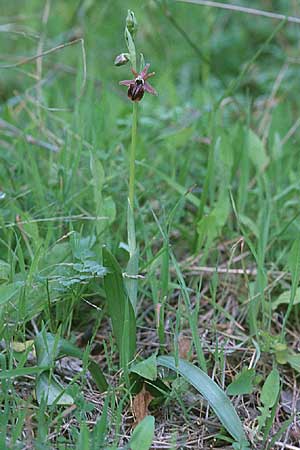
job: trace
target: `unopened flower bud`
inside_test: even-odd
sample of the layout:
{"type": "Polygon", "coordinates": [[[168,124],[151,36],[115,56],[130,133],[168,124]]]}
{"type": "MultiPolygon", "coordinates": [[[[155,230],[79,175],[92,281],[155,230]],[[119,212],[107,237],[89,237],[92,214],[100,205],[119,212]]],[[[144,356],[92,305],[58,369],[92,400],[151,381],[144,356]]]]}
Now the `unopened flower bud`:
{"type": "Polygon", "coordinates": [[[127,53],[121,53],[115,58],[114,63],[115,66],[121,66],[127,64],[127,63],[130,59],[130,55],[127,53]]]}
{"type": "Polygon", "coordinates": [[[130,34],[134,37],[137,31],[138,25],[135,16],[134,12],[132,10],[128,10],[128,12],[126,20],[126,26],[130,34]]]}

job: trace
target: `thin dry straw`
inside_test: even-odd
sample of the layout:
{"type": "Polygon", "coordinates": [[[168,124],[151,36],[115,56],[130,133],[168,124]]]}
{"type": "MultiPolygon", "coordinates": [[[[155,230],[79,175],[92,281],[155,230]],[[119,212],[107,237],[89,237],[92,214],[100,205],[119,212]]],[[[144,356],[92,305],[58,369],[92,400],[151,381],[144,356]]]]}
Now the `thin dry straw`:
{"type": "MultiPolygon", "coordinates": [[[[81,47],[82,54],[83,72],[83,78],[79,94],[74,100],[79,100],[82,96],[84,92],[86,84],[87,75],[86,52],[85,53],[84,38],[79,38],[69,42],[61,44],[57,46],[33,56],[25,58],[18,62],[12,64],[4,65],[0,65],[0,69],[8,69],[17,68],[20,66],[34,61],[45,56],[63,49],[67,47],[75,45],[79,43],[81,47]]],[[[71,111],[74,109],[68,108],[49,108],[37,102],[39,106],[40,106],[49,111],[71,111]]]]}
{"type": "Polygon", "coordinates": [[[241,6],[223,3],[213,1],[205,0],[178,0],[176,1],[187,3],[192,3],[204,6],[213,7],[232,11],[237,12],[245,13],[269,18],[279,20],[286,20],[287,22],[300,24],[300,18],[291,16],[287,16],[283,14],[275,13],[270,12],[241,6]]]}

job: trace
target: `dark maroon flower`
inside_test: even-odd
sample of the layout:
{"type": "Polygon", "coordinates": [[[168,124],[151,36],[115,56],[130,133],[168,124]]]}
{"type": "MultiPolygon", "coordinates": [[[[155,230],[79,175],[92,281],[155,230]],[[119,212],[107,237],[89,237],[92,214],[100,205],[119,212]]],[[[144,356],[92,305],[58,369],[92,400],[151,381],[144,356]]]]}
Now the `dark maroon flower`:
{"type": "Polygon", "coordinates": [[[156,91],[146,80],[151,77],[155,75],[155,72],[147,73],[150,66],[150,64],[146,64],[146,65],[142,71],[138,73],[132,68],[132,72],[135,77],[133,80],[124,80],[119,82],[120,85],[128,86],[128,96],[131,100],[136,102],[140,101],[143,97],[145,91],[153,95],[157,95],[156,91]]]}

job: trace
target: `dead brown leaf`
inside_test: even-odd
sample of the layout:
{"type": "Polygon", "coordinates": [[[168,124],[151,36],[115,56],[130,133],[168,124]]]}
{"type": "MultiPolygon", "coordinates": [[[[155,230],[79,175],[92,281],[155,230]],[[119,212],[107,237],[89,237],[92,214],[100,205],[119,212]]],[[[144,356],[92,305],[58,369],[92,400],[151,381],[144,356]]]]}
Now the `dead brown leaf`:
{"type": "Polygon", "coordinates": [[[188,355],[190,351],[191,347],[191,339],[181,334],[178,339],[178,345],[179,357],[183,359],[188,359],[188,355]]]}
{"type": "Polygon", "coordinates": [[[135,422],[133,426],[134,427],[136,427],[148,414],[149,413],[148,408],[150,403],[154,397],[146,390],[145,384],[144,383],[142,390],[137,394],[133,400],[132,407],[133,413],[135,418],[135,422]]]}

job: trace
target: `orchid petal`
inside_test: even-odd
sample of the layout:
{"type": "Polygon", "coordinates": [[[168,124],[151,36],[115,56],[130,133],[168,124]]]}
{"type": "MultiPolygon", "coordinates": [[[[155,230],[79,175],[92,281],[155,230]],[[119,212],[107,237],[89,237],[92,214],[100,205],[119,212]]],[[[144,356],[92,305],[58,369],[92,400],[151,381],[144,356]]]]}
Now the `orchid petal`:
{"type": "Polygon", "coordinates": [[[146,65],[142,71],[141,70],[140,76],[144,79],[147,74],[147,72],[150,66],[149,62],[147,65],[146,63],[146,65]]]}
{"type": "Polygon", "coordinates": [[[146,74],[146,77],[145,75],[144,80],[146,80],[151,77],[155,75],[155,72],[150,72],[152,73],[146,74]]]}
{"type": "Polygon", "coordinates": [[[146,81],[144,84],[144,90],[150,94],[154,95],[158,95],[157,91],[148,83],[146,81]]]}
{"type": "Polygon", "coordinates": [[[133,69],[135,68],[131,68],[131,70],[134,76],[137,77],[138,77],[139,74],[133,69]]]}
{"type": "Polygon", "coordinates": [[[129,86],[134,83],[134,80],[123,80],[119,82],[119,85],[122,85],[129,86]]]}

